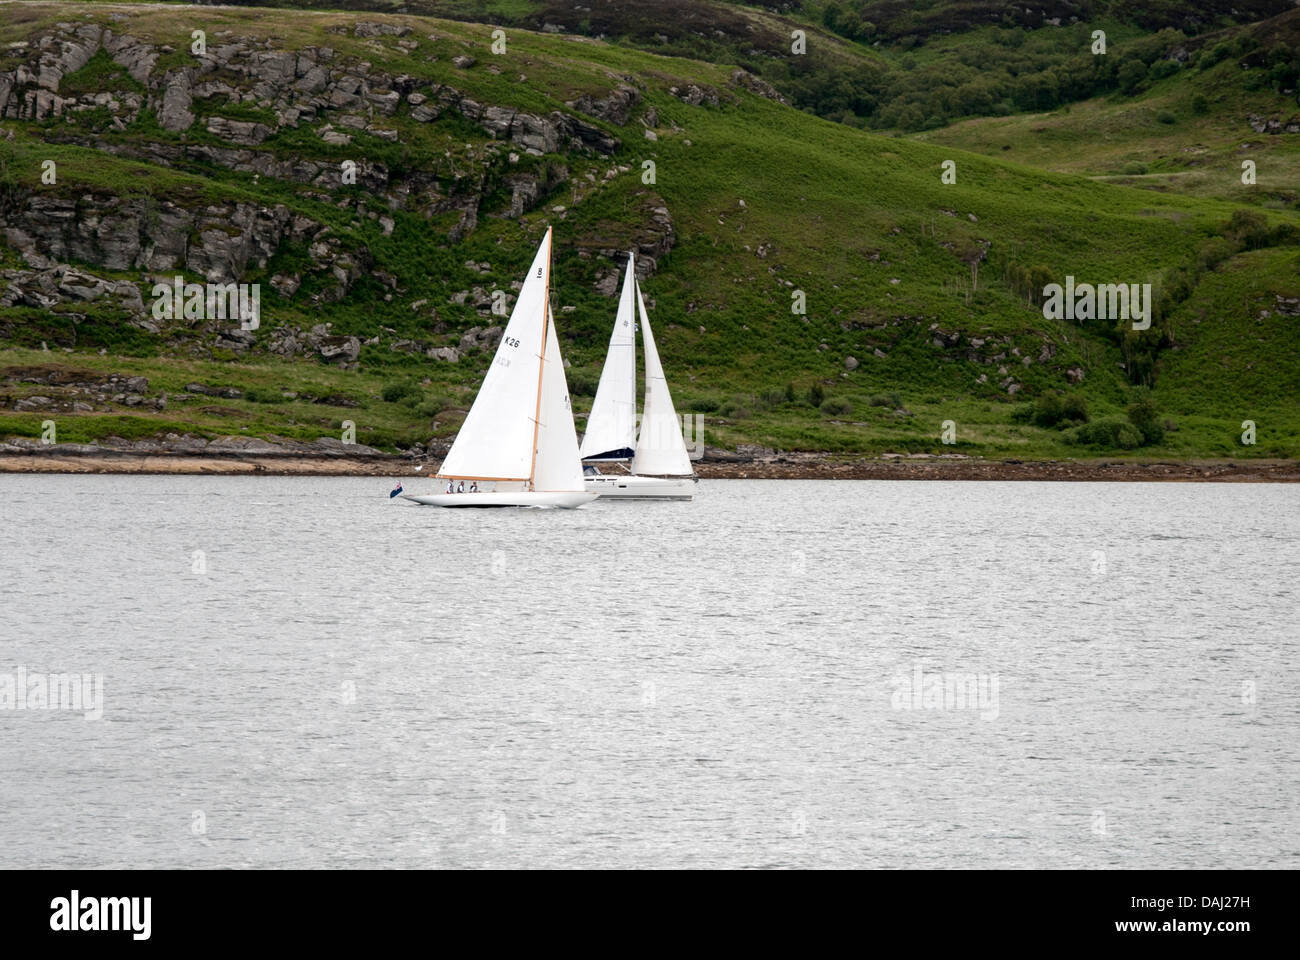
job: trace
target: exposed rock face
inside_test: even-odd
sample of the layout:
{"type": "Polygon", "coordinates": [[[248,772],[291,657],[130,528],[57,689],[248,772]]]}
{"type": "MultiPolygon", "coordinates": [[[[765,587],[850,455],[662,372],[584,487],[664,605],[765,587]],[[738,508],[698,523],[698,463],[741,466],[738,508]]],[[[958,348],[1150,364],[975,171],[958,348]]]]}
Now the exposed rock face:
{"type": "Polygon", "coordinates": [[[191,70],[177,70],[169,73],[164,81],[165,90],[161,107],[158,113],[159,123],[167,131],[182,131],[188,129],[194,121],[194,114],[189,111],[192,104],[191,87],[191,70]]]}
{"type": "Polygon", "coordinates": [[[356,24],[353,32],[356,37],[373,37],[386,36],[405,37],[412,32],[411,28],[405,26],[379,22],[369,22],[363,21],[356,24]]]}
{"type": "Polygon", "coordinates": [[[209,117],[206,124],[208,132],[231,143],[244,146],[260,144],[272,134],[271,128],[263,124],[255,122],[233,120],[222,117],[209,117]]]}
{"type": "Polygon", "coordinates": [[[619,126],[623,126],[629,121],[632,110],[640,100],[640,91],[634,87],[626,84],[620,84],[605,97],[598,99],[585,95],[566,105],[581,112],[619,126]]]}
{"type": "Polygon", "coordinates": [[[492,326],[485,328],[474,326],[465,331],[460,340],[459,354],[463,355],[477,349],[491,349],[495,348],[504,330],[501,326],[492,326]]]}
{"type": "Polygon", "coordinates": [[[328,360],[340,360],[346,362],[355,362],[359,356],[361,345],[359,338],[347,336],[330,336],[322,339],[318,345],[317,350],[321,357],[328,360]]]}
{"type": "Polygon", "coordinates": [[[1300,115],[1292,117],[1285,121],[1275,118],[1265,118],[1261,116],[1252,114],[1246,119],[1253,132],[1274,135],[1285,133],[1295,133],[1300,132],[1300,115]]]}
{"type": "MultiPolygon", "coordinates": [[[[356,362],[363,345],[356,338],[265,324],[257,333],[222,324],[163,324],[151,317],[150,286],[183,271],[188,282],[240,283],[289,247],[309,261],[262,279],[264,296],[327,303],[344,299],[361,278],[383,279],[385,301],[402,295],[395,277],[374,273],[364,239],[367,219],[387,236],[411,221],[401,214],[438,215],[451,243],[471,235],[482,217],[523,218],[571,177],[555,154],[613,155],[623,142],[607,128],[626,126],[643,103],[640,89],[612,73],[609,92],[582,96],[563,109],[540,114],[476,100],[452,86],[379,69],[325,46],[277,50],[275,39],[234,36],[228,29],[210,33],[205,54],[180,58],[175,50],[92,24],[60,23],[25,47],[11,48],[0,76],[0,118],[28,121],[62,117],[55,139],[187,173],[213,167],[304,186],[298,196],[347,210],[351,225],[331,228],[280,203],[212,202],[197,194],[141,195],[59,185],[57,190],[13,191],[0,198],[0,239],[25,260],[25,269],[0,271],[0,306],[54,307],[62,303],[113,303],[145,329],[240,353],[257,347],[283,356],[313,354],[344,364],[356,362]],[[360,150],[330,151],[319,143],[356,147],[371,136],[399,143],[408,118],[418,123],[466,119],[499,143],[477,144],[446,168],[414,164],[392,171],[360,150]],[[65,78],[105,53],[132,78],[74,95],[65,78]],[[116,137],[151,110],[167,136],[116,137]],[[319,149],[294,150],[280,135],[296,128],[311,130],[319,149]],[[152,273],[132,282],[95,276],[96,270],[152,273]],[[547,157],[546,163],[515,165],[522,154],[547,157]],[[341,156],[349,156],[346,181],[341,156]]],[[[647,276],[675,242],[669,213],[656,195],[644,212],[645,233],[635,240],[639,276],[647,276]]],[[[463,353],[494,347],[500,327],[474,328],[455,346],[412,345],[432,359],[458,363],[463,353]]],[[[334,31],[397,45],[409,53],[418,46],[406,25],[367,20],[334,31]]],[[[479,286],[462,302],[486,318],[493,317],[491,291],[479,286]]],[[[575,184],[573,203],[629,168],[617,164],[603,179],[575,184]]],[[[692,87],[679,94],[687,103],[718,104],[716,90],[692,87]]],[[[461,69],[475,68],[474,57],[457,57],[461,69]]]]}
{"type": "MultiPolygon", "coordinates": [[[[249,204],[219,205],[192,211],[167,200],[152,204],[142,198],[87,195],[74,199],[33,194],[5,219],[4,239],[35,267],[46,264],[50,258],[97,264],[113,270],[168,270],[182,268],[202,275],[210,282],[237,282],[251,261],[263,265],[285,239],[304,242],[323,232],[323,227],[305,218],[292,216],[286,206],[263,208],[249,204]]],[[[338,253],[324,244],[319,260],[337,261],[338,253]]]]}
{"type": "Polygon", "coordinates": [[[772,85],[747,71],[738,69],[732,73],[730,80],[732,85],[746,89],[762,97],[784,104],[788,102],[772,85]]]}
{"type": "Polygon", "coordinates": [[[688,84],[682,87],[672,86],[669,91],[674,96],[691,106],[703,106],[716,107],[720,106],[720,99],[716,90],[708,86],[701,86],[694,84],[688,84]]]}

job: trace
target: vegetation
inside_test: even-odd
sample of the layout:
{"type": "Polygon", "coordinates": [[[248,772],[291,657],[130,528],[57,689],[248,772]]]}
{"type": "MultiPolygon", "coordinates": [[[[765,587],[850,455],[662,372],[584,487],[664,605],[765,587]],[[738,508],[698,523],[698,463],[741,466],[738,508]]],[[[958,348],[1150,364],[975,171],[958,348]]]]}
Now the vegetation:
{"type": "MultiPolygon", "coordinates": [[[[331,163],[360,154],[395,171],[420,171],[445,191],[482,190],[478,228],[455,244],[447,240],[458,214],[394,211],[391,234],[360,210],[381,206],[363,186],[323,190],[185,159],[166,167],[127,147],[182,142],[147,112],[125,131],[84,114],[41,124],[0,121],[0,214],[37,189],[42,159],[58,161],[60,194],[94,192],[180,202],[284,204],[371,258],[366,274],[340,302],[312,302],[329,279],[310,274],[308,251],[285,246],[242,279],[263,284],[263,330],[331,323],[331,332],[366,340],[355,368],[226,351],[178,326],[156,337],[102,301],[69,308],[0,307],[0,369],[72,366],[149,377],[151,393],[181,394],[189,381],[239,388],[238,399],[170,401],[165,409],[59,415],[62,440],[161,433],[334,436],[352,419],[360,442],[391,449],[454,436],[492,354],[470,350],[455,364],[389,346],[397,338],[455,347],[466,328],[500,322],[449,296],[477,285],[504,289],[520,278],[545,223],[556,228],[554,300],[580,430],[598,382],[615,303],[594,288],[608,262],[592,252],[626,245],[659,204],[671,212],[676,243],[643,285],[678,410],[704,416],[707,443],[855,453],[946,451],[940,425],[954,420],[962,454],[1053,458],[1104,451],[1161,457],[1300,455],[1300,369],[1292,301],[1300,297],[1296,135],[1254,135],[1244,118],[1294,113],[1292,62],[1250,18],[1270,14],[1263,4],[1211,5],[1195,28],[1170,5],[1091,5],[1098,21],[1045,27],[1006,7],[1012,22],[990,21],[979,4],[854,4],[789,4],[780,14],[745,5],[691,4],[691,13],[632,22],[637,3],[585,12],[567,4],[466,2],[436,5],[438,15],[509,23],[513,71],[455,70],[449,57],[467,50],[490,64],[490,28],[481,23],[423,20],[415,55],[386,38],[363,42],[346,32],[354,14],[158,7],[113,27],[182,47],[194,20],[289,47],[318,42],[427,84],[452,83],[477,100],[546,114],[627,76],[642,94],[636,117],[625,127],[602,125],[623,142],[610,160],[571,150],[509,162],[506,146],[452,114],[421,125],[404,108],[383,123],[400,134],[395,144],[361,130],[349,148],[326,145],[311,127],[279,129],[259,150],[331,163]],[[1156,302],[1149,330],[1111,320],[1055,321],[1042,316],[1042,289],[1071,275],[1083,282],[1151,283],[1156,302]],[[551,192],[539,208],[514,221],[506,178],[519,169],[538,175],[551,192]],[[801,110],[754,94],[731,81],[737,65],[768,79],[801,110]],[[719,106],[687,104],[670,90],[690,82],[719,93],[719,106]],[[522,29],[544,21],[608,39],[598,44],[522,29]],[[1100,60],[1078,46],[1101,22],[1112,44],[1100,60]],[[303,272],[303,288],[288,298],[272,290],[271,276],[303,272]],[[1259,184],[1241,183],[1242,142],[1259,158],[1259,184]],[[807,58],[789,56],[791,28],[810,31],[807,58]],[[1258,424],[1258,444],[1241,446],[1244,420],[1258,424]],[[807,314],[791,312],[791,290],[806,295],[807,314]],[[641,182],[642,161],[655,160],[656,183],[641,182]],[[941,181],[946,160],[955,161],[955,183],[941,181]],[[462,174],[483,169],[482,186],[462,174]]],[[[33,5],[0,26],[0,49],[61,18],[109,15],[107,7],[33,5]]],[[[13,412],[13,402],[49,389],[9,376],[0,381],[0,435],[39,436],[42,414],[13,412]]],[[[269,122],[262,105],[195,100],[195,113],[269,122]]],[[[131,90],[98,58],[63,82],[131,90]]],[[[98,275],[145,285],[141,273],[85,265],[98,275]]],[[[20,266],[14,251],[0,246],[0,269],[20,266]]],[[[1290,38],[1294,15],[1268,29],[1290,38]]],[[[197,124],[185,142],[210,136],[197,124]]]]}

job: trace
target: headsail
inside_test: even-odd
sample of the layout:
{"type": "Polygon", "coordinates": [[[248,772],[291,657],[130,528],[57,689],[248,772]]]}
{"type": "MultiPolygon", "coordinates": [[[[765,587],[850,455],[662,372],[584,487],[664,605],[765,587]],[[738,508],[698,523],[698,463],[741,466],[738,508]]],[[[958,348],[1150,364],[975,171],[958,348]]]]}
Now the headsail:
{"type": "Polygon", "coordinates": [[[638,285],[636,295],[643,339],[646,385],[640,433],[631,467],[633,475],[690,476],[693,471],[650,326],[638,285]]]}
{"type": "Polygon", "coordinates": [[[636,285],[633,256],[629,255],[616,318],[606,358],[581,445],[581,459],[623,460],[632,458],[636,442],[636,371],[634,309],[633,302],[636,285]]]}
{"type": "Polygon", "coordinates": [[[547,304],[548,318],[542,377],[533,490],[547,492],[580,492],[585,489],[567,383],[554,322],[547,304]]]}
{"type": "MultiPolygon", "coordinates": [[[[549,287],[551,232],[549,227],[531,266],[481,388],[437,476],[441,477],[473,479],[527,481],[533,474],[535,424],[549,287]]],[[[568,428],[573,432],[571,417],[568,428]]]]}

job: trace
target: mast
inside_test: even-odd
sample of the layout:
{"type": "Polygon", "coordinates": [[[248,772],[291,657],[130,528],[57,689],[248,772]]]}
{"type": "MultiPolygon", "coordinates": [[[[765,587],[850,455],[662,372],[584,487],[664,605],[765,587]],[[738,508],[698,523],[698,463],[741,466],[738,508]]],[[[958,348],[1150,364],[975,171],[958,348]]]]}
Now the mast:
{"type": "Polygon", "coordinates": [[[551,248],[549,243],[552,227],[547,227],[547,260],[544,281],[543,320],[536,400],[532,451],[528,484],[530,490],[535,488],[535,481],[538,437],[539,437],[543,382],[545,370],[545,360],[550,318],[549,281],[551,266],[551,248]]]}

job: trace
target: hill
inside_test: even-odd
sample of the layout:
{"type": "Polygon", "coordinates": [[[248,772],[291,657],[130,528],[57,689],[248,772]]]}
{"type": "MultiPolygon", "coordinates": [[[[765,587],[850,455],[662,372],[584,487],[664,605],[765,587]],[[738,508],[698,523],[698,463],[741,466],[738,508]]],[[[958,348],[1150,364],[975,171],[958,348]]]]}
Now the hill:
{"type": "MultiPolygon", "coordinates": [[[[1295,456],[1300,449],[1295,316],[1300,313],[1295,202],[1261,164],[1261,189],[1154,190],[1109,170],[1118,159],[1098,149],[1083,161],[1086,126],[1068,127],[1054,163],[1032,152],[1033,135],[971,134],[963,124],[900,139],[794,108],[795,94],[733,62],[712,63],[553,29],[505,28],[505,53],[493,53],[493,25],[420,16],[259,9],[18,3],[0,26],[0,435],[36,437],[53,418],[61,441],[162,434],[333,437],[351,420],[359,442],[384,449],[439,448],[454,435],[500,335],[493,300],[507,304],[546,224],[556,227],[555,302],[580,429],[608,339],[620,255],[636,248],[678,409],[702,414],[709,444],[844,452],[923,451],[1034,458],[1139,451],[1143,456],[1295,456]],[[1150,331],[1107,320],[1045,319],[1042,288],[1069,275],[1087,283],[1152,283],[1156,303],[1150,331]],[[261,284],[261,327],[251,332],[218,320],[155,317],[150,291],[180,273],[188,280],[261,284]],[[1241,447],[1242,420],[1258,423],[1258,445],[1241,447]],[[206,50],[192,53],[193,31],[204,30],[206,50]],[[942,182],[945,160],[955,162],[956,182],[942,182]]],[[[837,63],[892,56],[821,29],[810,50],[837,63]]],[[[812,23],[803,7],[782,13],[692,3],[749,23],[812,23]]],[[[1213,63],[1195,78],[1209,94],[1228,87],[1228,64],[1213,63]]],[[[1153,101],[1173,75],[1125,99],[1132,109],[1161,109],[1153,101]]],[[[1294,158],[1294,136],[1280,132],[1276,155],[1294,158]]],[[[1234,121],[1212,108],[1203,124],[1234,121]]],[[[1094,100],[1067,116],[1107,109],[1094,100]]]]}

